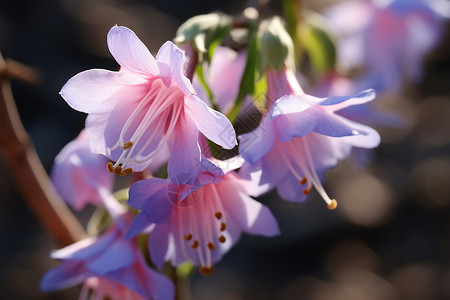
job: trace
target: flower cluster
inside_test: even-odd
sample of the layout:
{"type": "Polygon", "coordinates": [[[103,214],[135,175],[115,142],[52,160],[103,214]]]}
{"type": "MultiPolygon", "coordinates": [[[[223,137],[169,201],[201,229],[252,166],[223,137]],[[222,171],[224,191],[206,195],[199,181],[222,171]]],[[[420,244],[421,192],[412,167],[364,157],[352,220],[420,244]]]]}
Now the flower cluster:
{"type": "MultiPolygon", "coordinates": [[[[87,113],[86,126],[78,138],[67,145],[56,158],[52,176],[55,186],[62,197],[74,210],[82,210],[87,204],[96,206],[102,217],[89,237],[50,255],[63,263],[47,273],[42,280],[42,290],[49,291],[83,283],[82,300],[90,293],[100,298],[119,299],[174,299],[174,284],[162,273],[166,264],[176,267],[187,262],[198,267],[202,275],[212,275],[214,266],[239,239],[242,233],[271,237],[280,234],[276,219],[269,209],[254,198],[276,188],[280,198],[293,202],[304,202],[315,188],[330,210],[336,209],[338,202],[327,194],[322,183],[325,172],[347,157],[353,148],[375,148],[380,142],[380,137],[375,130],[358,122],[358,115],[348,118],[340,111],[368,103],[375,99],[375,91],[371,89],[352,91],[350,96],[330,95],[331,88],[317,89],[323,98],[306,94],[298,78],[294,57],[297,44],[287,32],[281,19],[277,17],[260,21],[255,12],[247,10],[244,14],[245,39],[235,32],[233,18],[218,13],[194,17],[181,26],[173,42],[167,41],[154,57],[132,30],[122,26],[113,26],[107,36],[109,51],[120,66],[119,71],[93,69],[76,74],[63,87],[60,94],[72,108],[87,113]],[[124,200],[114,193],[114,181],[123,179],[114,175],[127,176],[132,184],[124,200]],[[235,39],[230,45],[225,38],[235,39]]],[[[332,65],[322,78],[324,82],[338,76],[332,65]]],[[[311,24],[298,35],[303,38],[317,29],[311,24]]],[[[404,0],[401,5],[392,6],[404,13],[409,12],[404,0]]]]}

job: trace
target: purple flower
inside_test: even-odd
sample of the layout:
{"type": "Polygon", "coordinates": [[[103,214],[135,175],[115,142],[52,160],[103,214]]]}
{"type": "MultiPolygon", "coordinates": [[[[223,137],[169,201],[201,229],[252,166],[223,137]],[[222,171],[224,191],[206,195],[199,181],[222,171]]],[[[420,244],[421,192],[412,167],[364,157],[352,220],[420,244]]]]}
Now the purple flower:
{"type": "Polygon", "coordinates": [[[107,158],[99,154],[95,154],[90,151],[88,139],[85,131],[83,130],[76,139],[66,145],[56,157],[52,171],[51,178],[58,193],[72,208],[78,211],[82,210],[86,204],[103,205],[103,198],[99,190],[111,191],[113,187],[114,177],[109,174],[106,169],[107,158]]]}
{"type": "Polygon", "coordinates": [[[436,45],[441,35],[443,22],[448,18],[449,5],[441,0],[405,0],[363,1],[350,1],[334,6],[327,14],[334,27],[340,29],[343,38],[338,50],[343,64],[347,64],[352,67],[362,66],[366,71],[361,80],[360,85],[373,87],[379,92],[387,90],[396,90],[401,86],[405,77],[413,81],[420,79],[422,71],[421,62],[425,54],[436,45]],[[349,14],[356,17],[348,18],[349,14]],[[442,15],[444,12],[447,16],[442,15]]]}
{"type": "Polygon", "coordinates": [[[197,97],[190,81],[182,74],[186,58],[182,50],[170,42],[166,42],[160,49],[155,59],[145,46],[129,28],[114,25],[108,34],[108,42],[109,50],[122,68],[118,72],[96,69],[79,73],[68,81],[61,91],[62,97],[75,109],[89,114],[86,123],[92,152],[104,154],[116,163],[108,165],[109,170],[120,175],[125,175],[134,171],[141,171],[149,165],[154,157],[167,145],[171,153],[168,168],[169,175],[190,171],[200,160],[200,151],[197,141],[198,131],[202,132],[207,138],[228,149],[233,148],[236,144],[235,135],[231,134],[232,126],[226,117],[220,113],[211,109],[197,97]]]}
{"type": "Polygon", "coordinates": [[[200,273],[207,276],[213,272],[215,263],[237,242],[242,232],[267,236],[272,236],[279,233],[276,221],[268,208],[249,197],[246,185],[247,181],[242,179],[234,172],[223,174],[222,170],[203,160],[204,171],[199,172],[192,184],[178,184],[172,181],[155,178],[139,181],[131,187],[130,192],[129,205],[141,211],[135,219],[127,236],[134,236],[151,224],[156,224],[149,238],[149,246],[153,261],[159,269],[165,261],[170,261],[174,266],[186,261],[200,266],[200,273]]]}
{"type": "MultiPolygon", "coordinates": [[[[130,290],[135,292],[147,299],[174,299],[174,287],[169,279],[153,270],[148,267],[138,247],[136,239],[124,240],[124,231],[131,222],[131,216],[124,213],[119,216],[120,222],[112,226],[109,230],[99,237],[85,239],[59,250],[52,252],[51,257],[62,261],[62,264],[52,269],[45,274],[41,281],[41,289],[44,291],[51,291],[65,288],[79,284],[88,279],[93,277],[121,284],[130,290]]],[[[119,295],[109,295],[114,297],[119,295]]]]}
{"type": "Polygon", "coordinates": [[[109,278],[95,277],[90,277],[84,281],[83,287],[79,297],[80,300],[91,299],[99,299],[122,300],[124,299],[129,300],[146,300],[142,296],[135,292],[127,288],[123,285],[117,282],[107,279],[109,278]]]}
{"type": "Polygon", "coordinates": [[[325,201],[330,209],[334,209],[337,204],[336,200],[330,198],[325,191],[321,183],[321,177],[326,170],[336,165],[338,161],[348,156],[352,146],[367,148],[373,148],[379,144],[380,138],[377,132],[371,128],[344,118],[334,113],[344,108],[374,100],[375,94],[372,89],[353,96],[342,97],[318,98],[304,94],[297,82],[290,77],[291,71],[285,70],[285,72],[268,72],[268,82],[285,82],[284,89],[278,89],[272,93],[272,97],[280,97],[263,117],[261,123],[254,131],[240,136],[240,152],[243,158],[251,164],[243,167],[240,173],[245,174],[261,172],[260,185],[264,185],[269,189],[277,186],[280,196],[286,200],[300,202],[304,200],[314,186],[325,201]],[[271,76],[286,78],[271,79],[271,76]]]}

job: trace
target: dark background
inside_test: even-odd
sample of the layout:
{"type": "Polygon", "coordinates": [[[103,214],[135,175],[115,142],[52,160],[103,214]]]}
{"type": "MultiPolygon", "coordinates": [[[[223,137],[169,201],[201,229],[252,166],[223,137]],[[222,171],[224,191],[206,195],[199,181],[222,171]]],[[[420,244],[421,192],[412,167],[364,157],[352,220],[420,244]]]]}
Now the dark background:
{"type": "MultiPolygon", "coordinates": [[[[420,83],[406,85],[402,93],[382,95],[379,101],[382,106],[405,117],[408,125],[399,129],[379,128],[382,136],[382,145],[372,153],[373,161],[364,169],[345,161],[327,174],[325,185],[328,192],[340,201],[339,210],[329,212],[320,198],[314,193],[305,204],[296,205],[279,200],[274,192],[260,199],[270,207],[279,222],[282,235],[271,239],[246,235],[217,265],[215,273],[208,278],[195,274],[192,279],[192,299],[418,299],[450,299],[449,249],[450,245],[450,84],[450,35],[446,33],[442,41],[424,60],[425,75],[420,83]]],[[[84,126],[85,115],[71,109],[57,94],[65,82],[78,72],[91,68],[118,69],[117,65],[110,55],[106,45],[106,33],[115,24],[130,26],[154,54],[164,41],[172,38],[178,26],[189,17],[217,10],[232,14],[239,13],[245,6],[243,1],[87,1],[51,0],[45,1],[22,0],[0,2],[0,50],[4,57],[19,61],[38,70],[43,80],[36,86],[13,81],[12,88],[24,124],[46,169],[50,171],[55,156],[66,143],[73,139],[84,126]]],[[[0,298],[5,299],[77,299],[79,287],[48,294],[39,291],[38,283],[42,275],[57,263],[48,258],[50,251],[58,247],[37,221],[20,196],[6,164],[0,156],[0,298]]],[[[268,15],[280,13],[280,2],[274,1],[263,11],[268,15]]],[[[310,1],[310,7],[319,9],[332,1],[310,1]]],[[[84,223],[90,213],[90,209],[78,215],[84,223]]]]}

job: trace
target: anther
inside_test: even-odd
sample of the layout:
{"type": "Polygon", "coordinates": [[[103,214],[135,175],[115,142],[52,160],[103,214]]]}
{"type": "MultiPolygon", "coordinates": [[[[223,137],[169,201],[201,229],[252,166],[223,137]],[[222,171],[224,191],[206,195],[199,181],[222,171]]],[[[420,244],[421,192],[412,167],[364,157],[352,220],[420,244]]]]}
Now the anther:
{"type": "Polygon", "coordinates": [[[208,246],[208,247],[211,251],[216,249],[216,248],[213,242],[209,242],[207,246],[208,246]]]}
{"type": "Polygon", "coordinates": [[[329,210],[333,210],[336,209],[336,208],[338,205],[337,201],[334,199],[331,200],[331,201],[327,206],[329,210]]]}
{"type": "Polygon", "coordinates": [[[216,212],[215,215],[215,216],[219,221],[222,217],[222,213],[220,212],[216,212]]]}
{"type": "Polygon", "coordinates": [[[122,173],[122,167],[121,166],[117,166],[114,170],[114,173],[118,175],[121,175],[122,173]]]}
{"type": "Polygon", "coordinates": [[[192,238],[192,234],[190,233],[186,235],[185,234],[184,238],[186,241],[190,241],[192,238]]]}
{"type": "Polygon", "coordinates": [[[191,244],[191,248],[193,249],[197,249],[199,245],[199,241],[197,240],[193,240],[195,241],[191,244]]]}
{"type": "Polygon", "coordinates": [[[222,222],[220,227],[220,231],[222,231],[222,232],[226,230],[226,223],[224,222],[222,222]]]}
{"type": "Polygon", "coordinates": [[[127,150],[131,148],[133,146],[133,142],[129,141],[125,143],[124,142],[123,148],[122,146],[123,150],[127,150]]]}
{"type": "Polygon", "coordinates": [[[302,185],[306,184],[307,181],[306,177],[304,177],[298,182],[302,185]]]}
{"type": "Polygon", "coordinates": [[[133,169],[131,168],[127,168],[123,170],[122,173],[124,175],[129,175],[133,173],[133,169]]]}
{"type": "Polygon", "coordinates": [[[226,239],[225,236],[221,235],[218,239],[219,242],[221,243],[225,243],[226,239]]]}
{"type": "Polygon", "coordinates": [[[303,190],[303,192],[305,195],[309,195],[312,189],[312,186],[309,187],[303,190]]]}
{"type": "Polygon", "coordinates": [[[107,166],[107,170],[111,173],[115,172],[114,171],[113,165],[112,162],[108,162],[107,166]]]}
{"type": "Polygon", "coordinates": [[[209,267],[207,267],[203,266],[199,268],[199,273],[205,276],[207,276],[211,275],[214,271],[214,265],[213,265],[209,267]]]}

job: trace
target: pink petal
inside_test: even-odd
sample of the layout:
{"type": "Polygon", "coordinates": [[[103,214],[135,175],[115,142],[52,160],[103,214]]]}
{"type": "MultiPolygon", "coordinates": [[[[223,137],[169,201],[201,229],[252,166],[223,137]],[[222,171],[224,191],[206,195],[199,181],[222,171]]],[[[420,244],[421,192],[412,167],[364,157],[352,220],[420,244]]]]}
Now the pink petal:
{"type": "Polygon", "coordinates": [[[108,46],[111,53],[121,67],[134,73],[155,76],[159,73],[156,61],[148,49],[140,40],[132,30],[122,26],[113,26],[109,32],[107,38],[108,46]]]}

